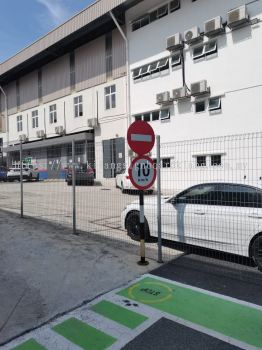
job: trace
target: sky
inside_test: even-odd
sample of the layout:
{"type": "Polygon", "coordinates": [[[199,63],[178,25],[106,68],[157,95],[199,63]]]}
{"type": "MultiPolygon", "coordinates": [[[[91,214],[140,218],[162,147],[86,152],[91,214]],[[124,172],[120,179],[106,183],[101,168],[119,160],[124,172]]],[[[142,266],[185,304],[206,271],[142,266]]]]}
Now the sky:
{"type": "Polygon", "coordinates": [[[19,51],[63,22],[95,1],[93,0],[0,0],[0,63],[11,57],[19,51]]]}

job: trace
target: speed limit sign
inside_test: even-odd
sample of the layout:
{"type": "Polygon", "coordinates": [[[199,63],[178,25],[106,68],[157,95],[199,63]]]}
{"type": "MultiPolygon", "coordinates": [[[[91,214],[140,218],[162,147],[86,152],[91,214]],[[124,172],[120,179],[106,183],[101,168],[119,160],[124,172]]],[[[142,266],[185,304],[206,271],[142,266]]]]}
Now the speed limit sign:
{"type": "Polygon", "coordinates": [[[156,177],[156,171],[154,163],[152,159],[146,156],[141,156],[134,159],[129,169],[129,174],[130,180],[134,187],[140,190],[146,190],[150,188],[154,184],[156,177]]]}

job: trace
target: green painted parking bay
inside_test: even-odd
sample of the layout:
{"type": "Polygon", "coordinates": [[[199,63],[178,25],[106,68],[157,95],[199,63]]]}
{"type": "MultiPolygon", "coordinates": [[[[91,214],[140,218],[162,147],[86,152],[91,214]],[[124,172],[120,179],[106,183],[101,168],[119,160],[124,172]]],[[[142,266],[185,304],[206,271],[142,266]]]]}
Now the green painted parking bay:
{"type": "Polygon", "coordinates": [[[134,329],[148,319],[147,317],[136,312],[129,310],[126,309],[120,306],[105,300],[102,301],[92,306],[91,309],[97,313],[114,321],[131,329],[134,329]]]}
{"type": "Polygon", "coordinates": [[[45,348],[39,344],[33,339],[31,339],[14,348],[11,350],[46,350],[46,348],[45,348]]]}
{"type": "Polygon", "coordinates": [[[105,333],[75,318],[70,318],[62,323],[55,326],[53,330],[74,344],[85,350],[104,350],[106,349],[116,342],[116,339],[105,333]]]}
{"type": "Polygon", "coordinates": [[[194,289],[189,286],[182,286],[175,283],[170,283],[156,278],[146,277],[140,281],[121,291],[117,294],[147,305],[159,310],[214,331],[256,347],[262,348],[262,311],[258,308],[246,305],[220,297],[194,289]]]}

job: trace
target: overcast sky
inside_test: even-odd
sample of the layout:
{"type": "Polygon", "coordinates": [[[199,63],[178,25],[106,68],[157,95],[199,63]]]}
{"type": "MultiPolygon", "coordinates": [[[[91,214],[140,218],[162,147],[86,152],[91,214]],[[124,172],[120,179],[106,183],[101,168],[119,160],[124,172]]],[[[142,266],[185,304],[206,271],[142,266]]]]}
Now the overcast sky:
{"type": "Polygon", "coordinates": [[[80,11],[95,0],[0,0],[0,62],[2,62],[10,57],[31,43],[69,18],[76,13],[80,11]]]}

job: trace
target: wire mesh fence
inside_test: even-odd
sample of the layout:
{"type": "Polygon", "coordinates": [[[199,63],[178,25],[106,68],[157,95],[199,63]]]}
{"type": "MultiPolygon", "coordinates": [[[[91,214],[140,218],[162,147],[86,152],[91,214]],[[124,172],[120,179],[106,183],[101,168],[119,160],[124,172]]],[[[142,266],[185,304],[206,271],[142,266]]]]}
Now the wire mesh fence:
{"type": "MultiPolygon", "coordinates": [[[[262,268],[262,133],[255,133],[169,143],[161,143],[160,151],[161,159],[161,201],[157,201],[158,188],[156,184],[146,192],[144,209],[146,222],[147,256],[158,260],[159,208],[158,202],[161,206],[161,228],[163,257],[165,262],[184,252],[192,252],[247,265],[252,264],[253,259],[262,268]]],[[[20,213],[21,207],[21,185],[18,181],[23,177],[23,207],[24,215],[52,222],[77,229],[75,233],[90,234],[100,239],[129,246],[136,250],[139,256],[139,241],[140,235],[138,194],[132,186],[127,170],[130,163],[128,149],[125,138],[99,142],[85,141],[77,141],[45,147],[30,147],[30,143],[22,144],[22,159],[18,146],[8,153],[7,164],[1,164],[1,179],[7,181],[0,184],[0,208],[20,213]],[[20,158],[24,167],[21,173],[20,158]]],[[[153,149],[151,156],[156,162],[157,148],[153,149]]]]}

